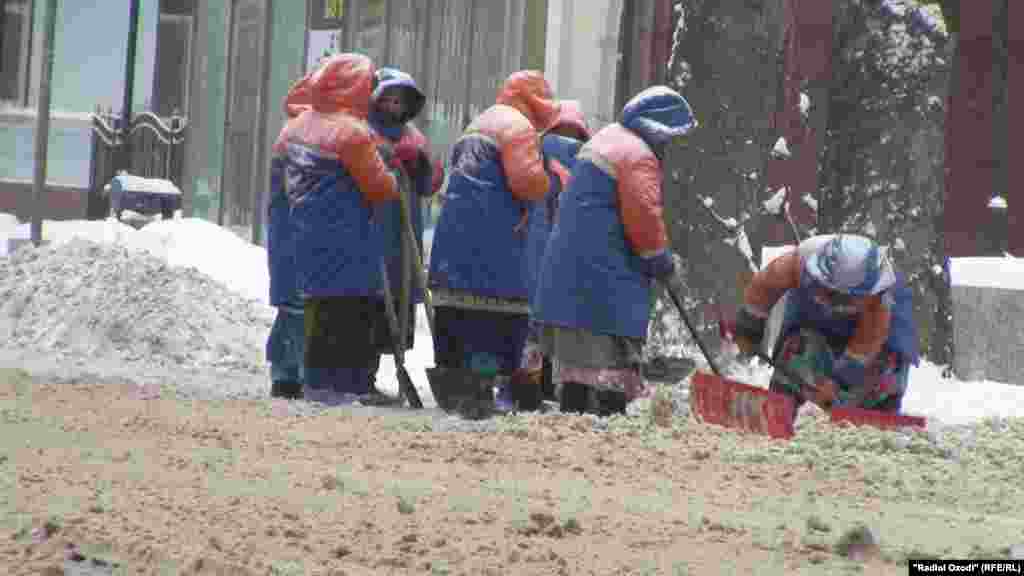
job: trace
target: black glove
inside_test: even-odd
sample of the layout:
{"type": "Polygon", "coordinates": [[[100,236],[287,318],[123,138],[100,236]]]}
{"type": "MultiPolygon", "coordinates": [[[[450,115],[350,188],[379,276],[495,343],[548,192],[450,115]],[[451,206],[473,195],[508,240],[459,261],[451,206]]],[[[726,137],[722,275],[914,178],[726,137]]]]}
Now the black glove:
{"type": "Polygon", "coordinates": [[[678,272],[678,267],[666,276],[661,279],[667,288],[676,294],[681,295],[685,294],[685,288],[682,277],[678,272]]]}
{"type": "Polygon", "coordinates": [[[746,355],[754,355],[760,346],[764,337],[766,325],[766,320],[758,317],[749,312],[746,307],[741,307],[736,317],[734,340],[741,352],[746,355]]]}

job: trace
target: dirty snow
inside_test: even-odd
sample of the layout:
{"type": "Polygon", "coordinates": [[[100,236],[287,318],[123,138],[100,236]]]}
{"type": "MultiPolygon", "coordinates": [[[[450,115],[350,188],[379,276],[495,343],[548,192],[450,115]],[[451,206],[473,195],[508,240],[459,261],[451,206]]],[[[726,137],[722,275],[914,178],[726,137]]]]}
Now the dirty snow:
{"type": "Polygon", "coordinates": [[[811,101],[809,96],[805,93],[801,91],[799,105],[801,114],[804,118],[808,117],[811,106],[811,101]]]}
{"type": "MultiPolygon", "coordinates": [[[[87,361],[85,366],[94,366],[99,358],[114,363],[133,358],[135,363],[122,363],[127,378],[130,370],[145,370],[149,380],[177,382],[177,375],[187,369],[208,371],[207,378],[189,380],[191,386],[231,387],[232,392],[264,395],[267,387],[263,349],[273,312],[265,305],[266,251],[208,222],[186,219],[153,223],[138,231],[115,221],[46,223],[43,235],[54,243],[40,248],[24,247],[8,258],[0,258],[0,337],[9,345],[0,349],[2,358],[16,357],[11,348],[47,350],[66,361],[65,372],[76,372],[76,362],[87,361]],[[208,374],[249,373],[250,377],[231,380],[208,374]]],[[[911,372],[911,383],[904,406],[908,413],[924,415],[947,424],[965,424],[992,417],[1024,417],[1024,386],[984,381],[964,382],[943,376],[943,367],[924,362],[911,372]]],[[[954,277],[977,284],[1002,286],[1024,276],[1024,259],[952,259],[950,268],[954,277]]],[[[419,306],[415,347],[406,354],[407,367],[425,402],[431,401],[424,368],[434,365],[431,342],[423,307],[419,306]]],[[[755,361],[732,367],[735,377],[756,385],[767,386],[770,368],[755,361]]],[[[378,377],[384,391],[396,392],[393,361],[385,355],[378,377]]],[[[684,335],[675,350],[663,350],[701,359],[684,335]]],[[[761,254],[764,263],[789,247],[765,247],[761,254]]],[[[740,228],[737,239],[743,252],[749,251],[749,243],[740,228]]],[[[0,214],[0,225],[10,229],[12,218],[0,214]]],[[[671,331],[682,336],[686,331],[678,324],[671,331]]],[[[686,398],[682,393],[673,396],[677,404],[686,398]]],[[[664,320],[680,322],[672,314],[664,320]]]]}
{"type": "MultiPolygon", "coordinates": [[[[42,237],[44,242],[55,245],[65,244],[76,239],[121,246],[131,249],[144,251],[175,266],[193,267],[247,298],[267,303],[269,290],[266,249],[247,242],[227,229],[197,218],[157,220],[138,230],[113,218],[94,221],[67,220],[43,222],[42,237]]],[[[29,238],[29,223],[20,223],[8,234],[20,238],[29,238]]],[[[0,235],[4,232],[4,220],[0,220],[0,235]]]]}
{"type": "Polygon", "coordinates": [[[263,344],[272,317],[266,311],[209,277],[189,268],[175,267],[147,253],[111,244],[102,244],[76,238],[65,243],[20,249],[0,263],[0,339],[13,346],[66,357],[138,361],[167,368],[223,367],[257,373],[264,371],[263,344]]]}

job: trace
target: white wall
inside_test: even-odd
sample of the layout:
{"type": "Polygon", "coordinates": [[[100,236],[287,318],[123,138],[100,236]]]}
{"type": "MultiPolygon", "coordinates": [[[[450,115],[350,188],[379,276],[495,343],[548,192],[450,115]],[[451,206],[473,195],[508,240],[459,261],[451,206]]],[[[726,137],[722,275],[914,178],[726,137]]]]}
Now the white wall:
{"type": "Polygon", "coordinates": [[[593,129],[615,120],[618,111],[614,110],[615,82],[617,76],[619,23],[623,0],[549,0],[545,60],[545,74],[559,98],[580,100],[593,129]]]}

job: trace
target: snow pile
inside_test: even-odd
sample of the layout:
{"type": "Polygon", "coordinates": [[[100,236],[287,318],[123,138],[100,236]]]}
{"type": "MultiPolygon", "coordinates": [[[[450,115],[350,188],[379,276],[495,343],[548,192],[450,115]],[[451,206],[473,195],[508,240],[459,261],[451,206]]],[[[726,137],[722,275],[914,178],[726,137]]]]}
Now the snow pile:
{"type": "Polygon", "coordinates": [[[264,370],[263,346],[272,320],[265,309],[232,292],[213,279],[188,268],[171,266],[148,253],[106,243],[97,243],[74,238],[68,242],[20,249],[0,263],[0,340],[14,347],[92,360],[143,361],[147,365],[177,369],[219,367],[256,373],[264,370]]]}
{"type": "MultiPolygon", "coordinates": [[[[135,192],[153,194],[160,194],[176,196],[181,196],[181,190],[170,180],[155,178],[142,177],[129,174],[122,171],[113,179],[119,186],[121,190],[129,190],[135,192]]],[[[115,194],[119,192],[114,190],[115,194]]]]}
{"type": "MultiPolygon", "coordinates": [[[[97,243],[113,244],[139,250],[145,250],[156,256],[160,256],[157,247],[145,237],[139,235],[137,229],[111,218],[104,220],[89,221],[79,220],[44,220],[42,224],[42,241],[55,245],[65,244],[74,240],[85,240],[97,243]]],[[[6,238],[26,240],[30,238],[30,223],[19,223],[10,215],[0,213],[0,239],[6,244],[6,238]],[[3,221],[10,218],[11,226],[5,230],[3,221]]]]}
{"type": "Polygon", "coordinates": [[[1011,257],[963,257],[950,259],[950,278],[953,286],[959,286],[1024,291],[1024,259],[1011,257]]]}
{"type": "MultiPolygon", "coordinates": [[[[44,241],[54,245],[62,245],[77,239],[145,251],[173,266],[192,267],[246,298],[266,303],[269,291],[269,279],[266,250],[262,247],[252,244],[225,228],[199,218],[180,218],[154,221],[138,230],[113,218],[98,221],[71,220],[65,221],[44,220],[42,229],[44,241]]],[[[0,239],[6,244],[6,237],[29,238],[29,223],[18,224],[12,215],[0,214],[0,239]]]]}
{"type": "Polygon", "coordinates": [[[227,229],[197,217],[171,220],[155,221],[138,231],[140,237],[134,244],[145,246],[172,266],[192,267],[246,298],[267,303],[269,290],[269,278],[266,249],[249,242],[227,229]]]}

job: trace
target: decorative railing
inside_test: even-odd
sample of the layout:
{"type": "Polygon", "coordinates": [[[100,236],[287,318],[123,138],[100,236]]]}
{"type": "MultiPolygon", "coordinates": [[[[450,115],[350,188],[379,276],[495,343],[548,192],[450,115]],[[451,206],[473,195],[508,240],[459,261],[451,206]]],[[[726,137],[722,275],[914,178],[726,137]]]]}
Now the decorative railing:
{"type": "Polygon", "coordinates": [[[140,112],[134,116],[126,130],[122,127],[123,118],[106,111],[97,110],[91,117],[92,146],[87,211],[87,219],[104,219],[109,212],[109,197],[103,190],[120,169],[137,176],[169,180],[179,187],[183,185],[184,145],[188,123],[186,116],[174,114],[164,119],[149,111],[140,112]]]}

